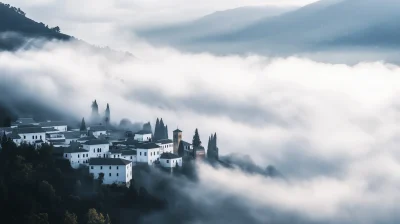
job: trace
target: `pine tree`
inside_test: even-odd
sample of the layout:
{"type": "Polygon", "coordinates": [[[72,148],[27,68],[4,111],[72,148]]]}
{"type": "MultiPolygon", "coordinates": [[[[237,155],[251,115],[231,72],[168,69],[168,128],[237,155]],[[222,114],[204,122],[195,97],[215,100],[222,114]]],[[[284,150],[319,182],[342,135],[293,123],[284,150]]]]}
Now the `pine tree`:
{"type": "Polygon", "coordinates": [[[84,118],[83,117],[81,123],[80,127],[80,131],[86,131],[87,130],[84,118]]]}
{"type": "Polygon", "coordinates": [[[165,129],[165,139],[169,139],[168,136],[168,127],[166,124],[165,129]]]}
{"type": "Polygon", "coordinates": [[[201,146],[201,141],[199,135],[198,130],[196,127],[195,133],[193,137],[192,143],[193,145],[193,147],[197,147],[201,146]]]}

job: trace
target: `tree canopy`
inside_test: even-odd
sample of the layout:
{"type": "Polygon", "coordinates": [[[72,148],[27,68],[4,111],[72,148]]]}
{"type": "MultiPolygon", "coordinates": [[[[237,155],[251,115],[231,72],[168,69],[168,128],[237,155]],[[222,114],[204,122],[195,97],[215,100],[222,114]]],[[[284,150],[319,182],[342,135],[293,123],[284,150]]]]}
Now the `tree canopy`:
{"type": "Polygon", "coordinates": [[[198,130],[196,127],[195,133],[193,137],[192,143],[193,147],[197,147],[201,146],[201,142],[200,137],[198,131],[198,130]]]}

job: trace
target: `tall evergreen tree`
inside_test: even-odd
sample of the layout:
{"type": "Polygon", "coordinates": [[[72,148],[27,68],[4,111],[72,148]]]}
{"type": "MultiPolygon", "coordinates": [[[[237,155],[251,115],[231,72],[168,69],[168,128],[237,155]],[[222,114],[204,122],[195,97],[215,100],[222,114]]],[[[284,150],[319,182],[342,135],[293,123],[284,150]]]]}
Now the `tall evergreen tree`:
{"type": "Polygon", "coordinates": [[[184,157],[184,148],[183,143],[181,140],[178,147],[178,155],[182,157],[183,155],[184,157]]]}
{"type": "Polygon", "coordinates": [[[86,131],[87,130],[84,118],[83,117],[81,123],[80,127],[80,131],[86,131]]]}
{"type": "Polygon", "coordinates": [[[92,104],[91,109],[92,107],[91,122],[95,123],[99,122],[99,118],[98,105],[96,99],[92,104]]]}
{"type": "Polygon", "coordinates": [[[165,137],[164,135],[165,139],[169,139],[168,134],[168,127],[166,124],[165,129],[165,137]]]}
{"type": "Polygon", "coordinates": [[[155,126],[154,135],[153,137],[155,141],[158,140],[159,140],[159,129],[160,123],[159,118],[157,118],[155,126]]]}
{"type": "Polygon", "coordinates": [[[201,141],[199,135],[198,130],[196,127],[195,133],[193,137],[192,143],[193,147],[197,147],[201,146],[201,141]]]}
{"type": "Polygon", "coordinates": [[[159,132],[158,130],[159,134],[159,139],[165,139],[165,126],[162,118],[161,117],[159,128],[159,132]]]}
{"type": "Polygon", "coordinates": [[[110,121],[110,108],[108,102],[107,105],[105,112],[105,122],[107,125],[110,121]]]}

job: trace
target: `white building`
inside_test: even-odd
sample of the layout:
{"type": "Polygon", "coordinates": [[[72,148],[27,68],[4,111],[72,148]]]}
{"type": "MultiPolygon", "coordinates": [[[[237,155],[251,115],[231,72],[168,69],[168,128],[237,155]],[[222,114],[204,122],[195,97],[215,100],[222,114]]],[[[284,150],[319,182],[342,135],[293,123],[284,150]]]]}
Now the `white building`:
{"type": "Polygon", "coordinates": [[[63,133],[46,133],[46,141],[53,144],[65,143],[65,137],[63,133]]]}
{"type": "Polygon", "coordinates": [[[89,135],[93,135],[94,137],[99,138],[99,136],[103,135],[107,135],[107,130],[105,126],[101,125],[96,125],[98,126],[90,126],[88,129],[88,131],[89,135]]]}
{"type": "Polygon", "coordinates": [[[156,144],[160,146],[160,154],[165,153],[173,153],[173,141],[169,139],[161,139],[163,140],[159,140],[155,142],[156,144]]]}
{"type": "Polygon", "coordinates": [[[177,165],[181,167],[182,165],[182,157],[180,157],[177,155],[170,153],[164,153],[160,155],[159,161],[161,166],[165,168],[173,168],[177,166],[177,165]]]}
{"type": "Polygon", "coordinates": [[[135,165],[137,161],[137,157],[136,155],[137,151],[136,150],[126,149],[123,150],[119,149],[113,149],[115,150],[110,150],[108,154],[108,158],[121,158],[132,162],[133,165],[135,165]]]}
{"type": "Polygon", "coordinates": [[[130,182],[132,179],[132,162],[123,159],[113,158],[93,158],[89,160],[89,173],[93,174],[95,179],[99,178],[99,174],[103,174],[104,178],[103,180],[103,184],[111,184],[115,183],[116,184],[129,186],[130,182]]]}
{"type": "Polygon", "coordinates": [[[192,155],[193,153],[193,145],[185,141],[182,141],[179,143],[183,144],[184,150],[184,155],[192,155]]]}
{"type": "Polygon", "coordinates": [[[106,158],[109,152],[109,145],[108,141],[95,139],[97,140],[91,140],[87,141],[84,143],[82,143],[83,149],[87,150],[89,153],[89,158],[96,158],[94,157],[106,158]]]}
{"type": "MultiPolygon", "coordinates": [[[[67,132],[63,132],[62,134],[64,135],[65,139],[65,143],[67,144],[71,144],[71,142],[78,142],[78,139],[82,137],[81,133],[78,131],[71,131],[67,132]]],[[[83,140],[82,143],[84,142],[83,140]]]]}
{"type": "Polygon", "coordinates": [[[142,130],[134,134],[134,140],[141,142],[147,142],[151,141],[152,135],[152,133],[148,131],[144,130],[142,130]]]}
{"type": "Polygon", "coordinates": [[[22,143],[22,139],[16,132],[12,132],[8,134],[7,133],[7,138],[13,139],[11,140],[18,146],[22,143]]]}
{"type": "Polygon", "coordinates": [[[72,168],[76,169],[83,165],[87,166],[90,158],[89,156],[89,152],[86,150],[79,148],[71,147],[66,148],[60,149],[63,150],[63,158],[69,160],[72,168]]]}
{"type": "Polygon", "coordinates": [[[156,161],[157,161],[160,156],[160,146],[154,143],[144,143],[146,144],[139,145],[136,150],[137,152],[137,162],[140,163],[148,163],[146,164],[151,165],[156,161]]]}
{"type": "Polygon", "coordinates": [[[67,131],[67,124],[65,122],[61,121],[48,121],[46,122],[40,122],[39,125],[40,126],[43,128],[53,128],[59,131],[59,132],[63,132],[67,131]]]}
{"type": "Polygon", "coordinates": [[[77,142],[82,143],[84,143],[91,140],[96,140],[97,138],[92,135],[87,136],[83,137],[82,137],[77,140],[77,142]]]}
{"type": "Polygon", "coordinates": [[[21,142],[24,142],[30,144],[34,144],[39,143],[46,142],[46,135],[45,130],[39,127],[29,127],[27,128],[16,128],[14,129],[16,134],[18,134],[21,138],[21,142]]]}

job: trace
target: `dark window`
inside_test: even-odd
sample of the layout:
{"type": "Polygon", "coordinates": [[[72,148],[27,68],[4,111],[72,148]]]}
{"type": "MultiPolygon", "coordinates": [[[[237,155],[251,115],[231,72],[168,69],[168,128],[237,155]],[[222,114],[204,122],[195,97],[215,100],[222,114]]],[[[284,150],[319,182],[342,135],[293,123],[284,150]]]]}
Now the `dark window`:
{"type": "Polygon", "coordinates": [[[109,173],[109,176],[111,176],[111,173],[109,173]]]}
{"type": "Polygon", "coordinates": [[[42,139],[42,136],[40,134],[40,139],[42,139]]]}
{"type": "Polygon", "coordinates": [[[147,156],[147,154],[148,153],[144,152],[144,156],[147,156]]]}
{"type": "Polygon", "coordinates": [[[32,136],[32,139],[34,139],[34,136],[32,136]]]}
{"type": "Polygon", "coordinates": [[[114,155],[114,159],[116,156],[117,155],[114,155]]]}
{"type": "Polygon", "coordinates": [[[26,138],[25,134],[24,136],[23,136],[25,140],[26,138]]]}
{"type": "Polygon", "coordinates": [[[86,157],[88,157],[88,154],[86,154],[86,157]]]}
{"type": "Polygon", "coordinates": [[[130,159],[132,159],[132,156],[130,156],[130,159]]]}
{"type": "Polygon", "coordinates": [[[78,155],[78,159],[80,157],[79,153],[78,155]]]}
{"type": "Polygon", "coordinates": [[[102,169],[102,166],[100,166],[100,169],[102,169]]]}
{"type": "Polygon", "coordinates": [[[140,153],[140,157],[142,155],[141,151],[140,153]]]}
{"type": "Polygon", "coordinates": [[[111,169],[111,166],[109,166],[109,169],[111,169]]]}
{"type": "Polygon", "coordinates": [[[92,169],[94,169],[92,165],[91,168],[92,169]]]}
{"type": "Polygon", "coordinates": [[[167,160],[167,163],[169,163],[169,160],[167,160]]]}
{"type": "Polygon", "coordinates": [[[95,149],[93,149],[94,154],[95,153],[95,149]]]}
{"type": "Polygon", "coordinates": [[[119,173],[115,174],[118,176],[119,176],[119,173]]]}
{"type": "Polygon", "coordinates": [[[119,169],[118,165],[117,168],[118,169],[119,169]]]}

